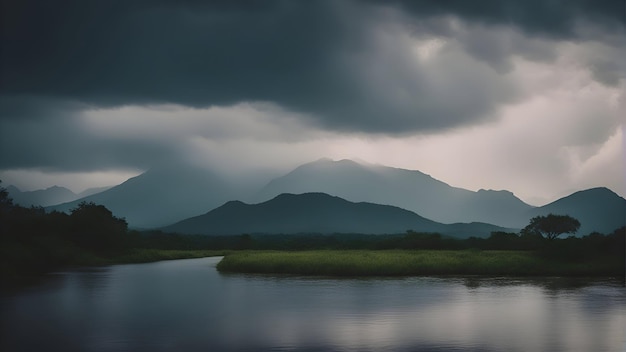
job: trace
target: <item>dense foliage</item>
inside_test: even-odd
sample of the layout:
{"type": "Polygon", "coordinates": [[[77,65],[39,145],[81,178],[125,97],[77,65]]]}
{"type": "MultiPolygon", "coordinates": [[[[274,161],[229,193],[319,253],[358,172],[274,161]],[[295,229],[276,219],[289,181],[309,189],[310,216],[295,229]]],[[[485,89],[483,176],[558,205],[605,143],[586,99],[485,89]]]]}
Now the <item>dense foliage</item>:
{"type": "Polygon", "coordinates": [[[581,225],[578,220],[567,215],[561,215],[549,214],[546,216],[537,216],[532,218],[529,224],[522,231],[522,233],[531,234],[539,234],[550,240],[554,240],[559,236],[563,234],[574,234],[577,232],[581,225]]]}

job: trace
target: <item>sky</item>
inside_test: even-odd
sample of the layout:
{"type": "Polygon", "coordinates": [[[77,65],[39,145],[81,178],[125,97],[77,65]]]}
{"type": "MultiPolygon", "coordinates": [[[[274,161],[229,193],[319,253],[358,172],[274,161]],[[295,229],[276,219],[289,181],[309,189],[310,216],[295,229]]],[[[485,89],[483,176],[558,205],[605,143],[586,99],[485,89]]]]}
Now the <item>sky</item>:
{"type": "Polygon", "coordinates": [[[117,184],[167,160],[185,160],[229,175],[277,176],[303,163],[321,158],[352,159],[421,171],[454,186],[470,189],[507,189],[530,204],[540,205],[581,189],[603,186],[626,196],[626,65],[625,4],[623,0],[516,1],[510,0],[462,1],[409,0],[277,1],[72,0],[57,2],[38,0],[4,0],[0,6],[0,178],[5,186],[12,183],[25,191],[59,185],[78,192],[87,188],[117,184]]]}

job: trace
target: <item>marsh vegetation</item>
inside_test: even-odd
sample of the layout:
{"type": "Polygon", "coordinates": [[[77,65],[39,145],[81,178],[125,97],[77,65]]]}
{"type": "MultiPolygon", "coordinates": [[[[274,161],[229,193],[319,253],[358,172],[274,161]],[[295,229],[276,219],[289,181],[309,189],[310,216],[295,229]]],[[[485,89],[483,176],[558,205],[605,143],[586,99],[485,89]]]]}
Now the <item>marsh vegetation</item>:
{"type": "Polygon", "coordinates": [[[612,257],[589,261],[582,260],[574,262],[556,258],[549,258],[538,253],[529,251],[481,250],[316,250],[312,251],[252,251],[234,252],[224,257],[217,267],[222,272],[230,272],[335,276],[403,276],[426,275],[470,275],[525,276],[608,276],[622,274],[623,261],[612,257]]]}

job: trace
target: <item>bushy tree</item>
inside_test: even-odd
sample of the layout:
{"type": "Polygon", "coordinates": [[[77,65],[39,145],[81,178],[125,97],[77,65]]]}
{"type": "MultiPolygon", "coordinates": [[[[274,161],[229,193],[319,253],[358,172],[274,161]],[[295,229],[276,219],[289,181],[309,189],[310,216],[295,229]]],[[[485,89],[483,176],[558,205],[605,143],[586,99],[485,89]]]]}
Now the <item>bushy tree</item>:
{"type": "Polygon", "coordinates": [[[9,194],[6,188],[2,187],[1,182],[2,182],[0,179],[0,220],[2,219],[3,215],[7,213],[13,206],[13,202],[11,198],[10,199],[9,194]]]}
{"type": "Polygon", "coordinates": [[[549,240],[553,240],[563,234],[575,234],[580,227],[580,222],[576,219],[567,215],[560,215],[550,214],[546,216],[537,216],[532,218],[529,224],[522,230],[522,234],[527,236],[535,234],[539,234],[549,240]]]}
{"type": "Polygon", "coordinates": [[[125,219],[115,217],[112,212],[102,205],[98,205],[91,202],[81,202],[77,207],[71,211],[70,222],[72,227],[71,231],[75,241],[81,246],[99,252],[104,252],[116,249],[122,246],[127,232],[127,223],[125,219]]]}
{"type": "Polygon", "coordinates": [[[520,239],[519,235],[515,233],[510,233],[502,231],[495,231],[490,234],[489,239],[486,239],[485,244],[487,248],[492,249],[515,249],[519,247],[519,243],[520,239]]]}

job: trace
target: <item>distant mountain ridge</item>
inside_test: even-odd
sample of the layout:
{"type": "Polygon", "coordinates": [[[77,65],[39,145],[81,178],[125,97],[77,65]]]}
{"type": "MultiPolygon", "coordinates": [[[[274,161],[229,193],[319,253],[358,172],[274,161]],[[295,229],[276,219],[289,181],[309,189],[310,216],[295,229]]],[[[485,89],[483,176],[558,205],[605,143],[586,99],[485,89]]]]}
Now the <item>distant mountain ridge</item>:
{"type": "Polygon", "coordinates": [[[10,184],[6,189],[13,201],[17,204],[25,207],[38,206],[44,207],[72,201],[94,194],[104,191],[111,187],[105,187],[91,188],[77,194],[64,187],[54,186],[43,189],[31,191],[22,191],[18,188],[10,184]]]}
{"type": "Polygon", "coordinates": [[[451,186],[419,171],[402,169],[370,164],[362,164],[349,160],[333,161],[329,159],[321,159],[316,161],[299,166],[284,176],[274,179],[253,197],[252,201],[258,202],[270,199],[281,193],[292,193],[321,192],[335,195],[351,201],[393,205],[412,211],[425,217],[443,223],[468,222],[484,222],[506,227],[522,227],[529,221],[524,215],[533,208],[516,197],[509,191],[500,191],[482,190],[475,192],[451,186]]]}
{"type": "Polygon", "coordinates": [[[74,201],[53,206],[47,209],[54,210],[67,211],[77,206],[79,202],[85,201],[104,205],[112,211],[114,215],[126,218],[130,226],[140,228],[152,228],[166,225],[194,215],[201,214],[229,200],[241,196],[236,186],[212,172],[201,168],[180,164],[174,165],[163,165],[153,168],[114,187],[102,192],[78,199],[74,201]]]}
{"type": "Polygon", "coordinates": [[[592,232],[609,233],[616,229],[626,225],[626,200],[607,188],[600,187],[576,192],[546,205],[532,209],[527,214],[528,218],[540,215],[546,215],[550,213],[571,216],[579,220],[581,224],[578,234],[586,235],[592,232]]]}
{"type": "MultiPolygon", "coordinates": [[[[527,225],[531,217],[550,213],[565,214],[578,218],[582,225],[578,235],[585,235],[593,231],[607,233],[626,224],[626,200],[606,188],[597,188],[580,191],[541,207],[534,207],[523,202],[508,191],[480,190],[476,192],[451,186],[419,171],[408,170],[346,160],[334,161],[327,158],[299,166],[288,173],[270,181],[263,187],[245,185],[241,181],[223,177],[204,169],[183,164],[167,164],[156,167],[119,185],[98,193],[61,203],[46,209],[68,211],[82,201],[93,202],[107,206],[117,216],[126,218],[130,226],[136,228],[152,228],[166,226],[185,219],[205,213],[233,199],[242,199],[251,204],[263,203],[281,194],[325,193],[353,202],[362,202],[399,207],[439,223],[479,223],[492,224],[506,228],[519,229],[527,225]]],[[[59,190],[54,186],[50,191],[59,190]]]]}
{"type": "Polygon", "coordinates": [[[323,193],[306,193],[297,195],[293,194],[282,194],[266,202],[255,204],[248,204],[238,201],[231,201],[203,215],[197,216],[162,228],[163,231],[190,234],[221,235],[233,235],[246,233],[273,234],[319,233],[323,234],[340,233],[383,234],[403,233],[408,230],[423,232],[436,232],[459,237],[486,236],[493,231],[502,231],[509,230],[492,225],[478,223],[445,225],[425,218],[410,211],[393,206],[362,202],[356,203],[323,193]]]}
{"type": "Polygon", "coordinates": [[[54,186],[44,189],[32,191],[22,191],[14,186],[8,186],[6,189],[15,203],[25,207],[38,206],[46,206],[74,200],[80,197],[65,187],[54,186]]]}

